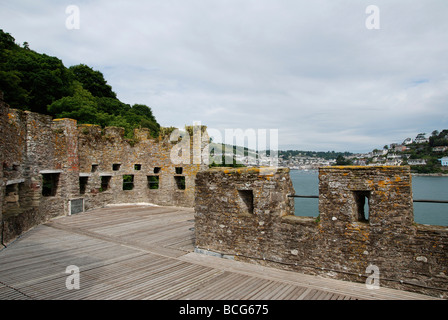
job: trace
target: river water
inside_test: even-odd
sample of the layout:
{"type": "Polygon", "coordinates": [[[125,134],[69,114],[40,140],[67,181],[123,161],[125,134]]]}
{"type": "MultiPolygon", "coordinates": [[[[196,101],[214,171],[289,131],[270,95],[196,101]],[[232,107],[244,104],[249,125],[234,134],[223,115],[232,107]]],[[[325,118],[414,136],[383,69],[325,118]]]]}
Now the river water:
{"type": "MultiPolygon", "coordinates": [[[[448,177],[412,176],[413,199],[448,200],[448,177]]],[[[414,219],[416,223],[444,226],[448,226],[448,204],[422,203],[414,203],[414,219]]],[[[315,170],[308,171],[296,170],[291,170],[290,175],[295,189],[295,193],[299,195],[318,195],[318,172],[315,170]]],[[[295,198],[295,215],[300,216],[305,216],[318,217],[318,199],[295,198]]]]}

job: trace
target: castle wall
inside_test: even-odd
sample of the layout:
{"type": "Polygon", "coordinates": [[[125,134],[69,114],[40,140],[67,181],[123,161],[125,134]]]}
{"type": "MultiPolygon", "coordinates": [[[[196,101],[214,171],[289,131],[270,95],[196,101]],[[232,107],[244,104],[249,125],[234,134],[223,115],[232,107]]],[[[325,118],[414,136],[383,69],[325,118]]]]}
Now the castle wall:
{"type": "Polygon", "coordinates": [[[49,116],[30,112],[11,109],[0,99],[0,145],[1,149],[0,190],[0,242],[3,247],[34,226],[45,222],[54,217],[72,214],[112,204],[141,202],[161,205],[194,207],[194,181],[196,173],[206,168],[206,164],[193,162],[193,149],[201,151],[209,140],[203,128],[199,143],[193,143],[193,137],[186,138],[181,141],[169,142],[169,136],[152,139],[148,129],[135,130],[135,140],[124,139],[124,128],[109,127],[104,129],[93,125],[78,125],[74,119],[53,119],[49,116]],[[189,148],[190,153],[182,152],[181,163],[173,163],[171,155],[173,148],[183,144],[189,148]]]}
{"type": "MultiPolygon", "coordinates": [[[[151,138],[149,130],[145,129],[135,129],[135,141],[130,141],[124,138],[124,132],[122,128],[109,127],[102,130],[99,126],[80,125],[78,129],[80,166],[80,174],[87,179],[86,193],[82,196],[86,199],[86,209],[98,207],[107,203],[132,203],[145,202],[160,205],[194,207],[194,181],[197,171],[205,169],[206,165],[193,163],[191,150],[189,157],[185,158],[183,163],[174,164],[171,158],[172,149],[175,144],[169,141],[169,137],[151,138]],[[110,177],[110,184],[105,191],[102,185],[102,177],[110,177]],[[158,186],[151,188],[150,179],[158,178],[158,186]],[[178,186],[176,179],[185,179],[184,188],[178,186]],[[132,186],[124,180],[126,176],[132,176],[133,181],[132,186]],[[124,183],[131,190],[123,190],[124,183]]],[[[204,134],[203,141],[207,140],[204,134]]]]}
{"type": "Polygon", "coordinates": [[[2,170],[1,205],[1,219],[2,223],[1,238],[3,245],[7,244],[27,230],[56,216],[67,214],[68,199],[77,194],[78,174],[79,169],[77,147],[76,121],[68,119],[53,121],[50,116],[19,110],[11,109],[2,101],[0,101],[1,108],[0,113],[1,124],[2,170]],[[53,177],[51,188],[48,189],[49,177],[53,177]],[[44,194],[44,190],[51,189],[51,194],[44,194]]]}
{"type": "Polygon", "coordinates": [[[270,175],[260,174],[254,169],[216,169],[197,173],[195,216],[196,244],[198,250],[242,260],[315,275],[360,282],[365,282],[374,270],[378,271],[380,285],[439,296],[448,297],[448,227],[417,225],[413,220],[412,184],[409,167],[326,167],[319,170],[319,218],[294,216],[294,204],[289,196],[294,193],[287,169],[279,169],[270,175]],[[253,190],[253,210],[248,212],[242,189],[253,190]],[[367,269],[371,264],[375,269],[367,269]]]}

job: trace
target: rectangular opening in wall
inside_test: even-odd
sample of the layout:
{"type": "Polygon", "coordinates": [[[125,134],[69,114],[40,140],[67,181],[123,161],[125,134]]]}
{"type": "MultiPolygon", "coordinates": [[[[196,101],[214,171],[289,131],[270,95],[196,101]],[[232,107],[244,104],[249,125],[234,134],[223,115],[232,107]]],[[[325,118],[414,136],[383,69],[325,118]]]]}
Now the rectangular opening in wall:
{"type": "Polygon", "coordinates": [[[3,213],[7,213],[12,214],[20,213],[22,209],[26,208],[27,198],[25,187],[25,183],[17,181],[19,183],[13,183],[7,182],[5,188],[5,192],[3,200],[3,213]]]}
{"type": "Polygon", "coordinates": [[[8,184],[10,185],[6,185],[5,190],[5,196],[7,197],[13,195],[18,195],[18,184],[8,184]]]}
{"type": "Polygon", "coordinates": [[[139,171],[141,170],[142,165],[140,164],[135,164],[134,166],[134,170],[139,171]]]}
{"type": "Polygon", "coordinates": [[[134,187],[134,175],[123,175],[123,190],[132,190],[134,187]]]}
{"type": "Polygon", "coordinates": [[[112,167],[113,171],[118,171],[120,169],[121,165],[122,164],[113,164],[112,167]]]}
{"type": "Polygon", "coordinates": [[[185,190],[186,186],[185,181],[185,176],[175,176],[175,181],[178,189],[181,190],[185,190]]]}
{"type": "Polygon", "coordinates": [[[147,176],[148,188],[151,189],[159,189],[159,176],[147,176]]]}
{"type": "Polygon", "coordinates": [[[153,171],[156,175],[157,174],[160,173],[161,169],[161,167],[155,167],[153,171]]]}
{"type": "Polygon", "coordinates": [[[11,208],[12,207],[19,207],[19,184],[9,184],[11,185],[6,185],[5,190],[5,194],[4,198],[5,206],[4,208],[7,210],[11,208]]]}
{"type": "Polygon", "coordinates": [[[242,213],[248,213],[253,214],[254,208],[253,194],[253,190],[238,190],[240,207],[242,213]]]}
{"type": "Polygon", "coordinates": [[[370,191],[353,191],[355,203],[354,214],[356,220],[360,222],[368,222],[369,218],[369,209],[370,191]]]}
{"type": "Polygon", "coordinates": [[[57,192],[58,183],[59,181],[59,173],[45,173],[47,174],[42,174],[42,196],[47,197],[55,196],[57,192]]]}
{"type": "Polygon", "coordinates": [[[92,164],[91,168],[91,172],[96,172],[98,168],[98,164],[92,164]]]}
{"type": "Polygon", "coordinates": [[[175,173],[178,174],[182,174],[183,172],[183,168],[181,167],[175,167],[175,173]]]}
{"type": "Polygon", "coordinates": [[[79,177],[79,184],[80,190],[80,194],[85,194],[88,182],[88,177],[79,177]]]}
{"type": "Polygon", "coordinates": [[[250,213],[250,214],[254,213],[254,194],[252,190],[238,190],[238,194],[240,198],[239,201],[242,214],[243,213],[250,213]]]}
{"type": "Polygon", "coordinates": [[[111,176],[102,176],[101,179],[101,185],[100,192],[103,192],[108,190],[110,186],[111,176]]]}

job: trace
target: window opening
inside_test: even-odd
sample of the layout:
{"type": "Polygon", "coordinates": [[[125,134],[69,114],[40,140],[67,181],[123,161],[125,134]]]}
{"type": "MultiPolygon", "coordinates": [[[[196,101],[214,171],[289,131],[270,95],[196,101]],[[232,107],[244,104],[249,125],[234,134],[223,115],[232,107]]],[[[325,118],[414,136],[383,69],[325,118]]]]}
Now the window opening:
{"type": "Polygon", "coordinates": [[[80,194],[85,194],[87,185],[88,183],[88,177],[79,177],[80,194]]]}
{"type": "Polygon", "coordinates": [[[132,190],[134,187],[134,175],[123,175],[123,190],[132,190]]]}
{"type": "Polygon", "coordinates": [[[185,177],[183,176],[175,176],[175,181],[178,189],[181,190],[185,190],[186,187],[185,182],[185,177]]]}
{"type": "Polygon", "coordinates": [[[355,211],[354,213],[357,220],[361,222],[368,222],[369,218],[369,207],[370,191],[354,191],[355,207],[355,211]]]}
{"type": "Polygon", "coordinates": [[[101,187],[100,192],[103,192],[108,190],[110,185],[111,176],[102,176],[101,179],[101,187]]]}
{"type": "Polygon", "coordinates": [[[56,195],[59,179],[59,173],[50,173],[46,174],[42,174],[42,195],[45,197],[55,196],[56,195]]]}
{"type": "Polygon", "coordinates": [[[151,189],[159,189],[159,176],[147,176],[148,188],[151,189]]]}
{"type": "Polygon", "coordinates": [[[241,201],[240,202],[242,205],[242,209],[243,213],[248,213],[253,214],[254,207],[253,198],[253,190],[238,190],[238,193],[241,201]]]}

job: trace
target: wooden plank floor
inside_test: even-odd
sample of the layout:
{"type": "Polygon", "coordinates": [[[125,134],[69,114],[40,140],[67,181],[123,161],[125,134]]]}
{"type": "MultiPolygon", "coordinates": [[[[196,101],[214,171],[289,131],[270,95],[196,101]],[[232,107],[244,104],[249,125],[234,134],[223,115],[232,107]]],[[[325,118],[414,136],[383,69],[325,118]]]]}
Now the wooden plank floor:
{"type": "Polygon", "coordinates": [[[47,300],[66,299],[130,299],[134,300],[155,299],[236,300],[319,300],[378,299],[435,299],[427,296],[384,288],[377,290],[368,290],[365,285],[317,277],[194,253],[194,213],[192,209],[138,205],[123,205],[94,210],[81,214],[55,219],[49,223],[36,227],[0,252],[0,300],[19,299],[47,300]],[[80,268],[80,289],[68,290],[65,283],[68,276],[66,269],[70,264],[80,268]]]}

